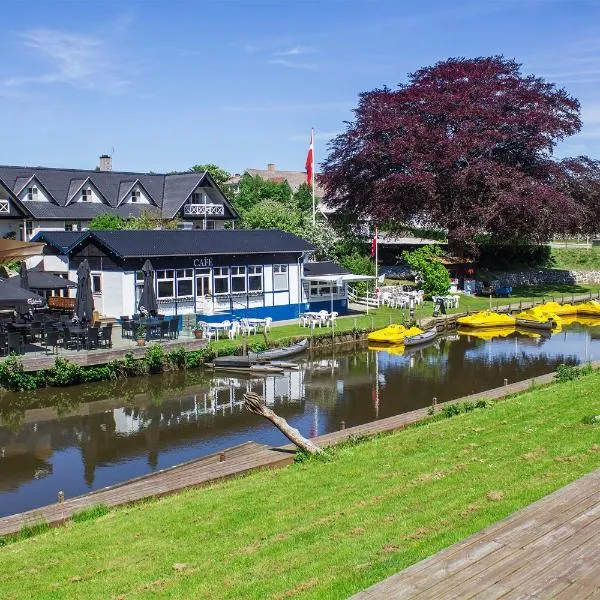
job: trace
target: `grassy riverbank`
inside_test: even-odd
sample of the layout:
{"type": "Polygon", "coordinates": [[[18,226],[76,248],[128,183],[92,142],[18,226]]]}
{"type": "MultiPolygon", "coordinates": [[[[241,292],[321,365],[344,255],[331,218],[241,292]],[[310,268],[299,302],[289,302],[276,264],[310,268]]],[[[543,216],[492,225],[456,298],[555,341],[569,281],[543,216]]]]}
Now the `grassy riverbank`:
{"type": "Polygon", "coordinates": [[[343,598],[481,529],[600,466],[599,425],[583,424],[584,417],[600,414],[600,373],[575,380],[533,390],[499,404],[335,450],[330,460],[310,460],[279,471],[269,471],[155,501],[102,514],[95,520],[76,523],[0,548],[3,568],[0,577],[1,598],[140,598],[151,597],[194,598],[343,598]]]}

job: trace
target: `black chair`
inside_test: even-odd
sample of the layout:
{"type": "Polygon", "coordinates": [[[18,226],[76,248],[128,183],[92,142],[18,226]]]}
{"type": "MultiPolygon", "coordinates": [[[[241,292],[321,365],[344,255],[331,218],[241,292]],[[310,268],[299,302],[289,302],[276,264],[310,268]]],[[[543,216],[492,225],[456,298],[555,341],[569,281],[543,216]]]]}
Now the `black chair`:
{"type": "Polygon", "coordinates": [[[88,350],[91,349],[97,349],[99,346],[99,335],[100,331],[99,328],[90,326],[87,331],[87,340],[86,345],[88,350]]]}
{"type": "Polygon", "coordinates": [[[179,329],[178,327],[179,323],[178,319],[171,319],[168,321],[169,325],[169,337],[173,339],[177,339],[179,334],[179,329]]]}
{"type": "Polygon", "coordinates": [[[38,321],[34,321],[31,325],[31,327],[29,331],[30,339],[33,342],[39,338],[41,340],[43,336],[43,328],[42,323],[38,321]]]}
{"type": "Polygon", "coordinates": [[[25,343],[22,335],[18,332],[8,332],[7,337],[7,345],[8,353],[14,352],[17,354],[25,354],[25,343]]]}
{"type": "Polygon", "coordinates": [[[45,331],[45,338],[44,342],[46,349],[46,355],[50,347],[53,353],[58,353],[58,349],[59,339],[60,335],[58,329],[54,329],[45,331]]]}
{"type": "Polygon", "coordinates": [[[100,341],[103,346],[108,348],[112,348],[112,323],[101,328],[100,333],[100,341]]]}
{"type": "Polygon", "coordinates": [[[130,321],[124,321],[122,324],[122,338],[133,338],[134,331],[134,327],[135,327],[134,323],[130,321]]]}
{"type": "Polygon", "coordinates": [[[69,329],[65,327],[62,333],[62,343],[64,349],[74,349],[81,350],[79,339],[73,336],[69,330],[69,329]]]}
{"type": "Polygon", "coordinates": [[[160,324],[160,334],[161,340],[164,336],[165,337],[169,338],[171,334],[170,333],[170,328],[169,321],[161,321],[160,324]]]}
{"type": "Polygon", "coordinates": [[[4,332],[0,332],[0,353],[3,357],[4,356],[8,354],[7,347],[7,334],[4,332]]]}

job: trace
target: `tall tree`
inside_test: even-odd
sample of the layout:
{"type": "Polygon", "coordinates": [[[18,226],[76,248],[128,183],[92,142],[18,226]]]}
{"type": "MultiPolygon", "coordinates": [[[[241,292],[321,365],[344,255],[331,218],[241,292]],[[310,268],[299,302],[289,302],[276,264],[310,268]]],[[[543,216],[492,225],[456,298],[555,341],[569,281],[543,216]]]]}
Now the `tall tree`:
{"type": "Polygon", "coordinates": [[[268,180],[246,173],[241,178],[238,192],[233,200],[235,208],[242,212],[265,200],[288,204],[292,198],[292,191],[286,180],[268,180]]]}
{"type": "Polygon", "coordinates": [[[496,241],[507,243],[517,239],[540,242],[580,220],[583,214],[581,208],[564,187],[564,168],[551,157],[556,143],[580,130],[579,103],[564,90],[533,76],[523,76],[516,62],[498,56],[472,59],[454,58],[417,71],[395,90],[383,88],[361,94],[354,121],[347,124],[347,130],[332,141],[321,179],[326,189],[326,202],[355,217],[371,217],[375,222],[392,221],[448,229],[449,242],[455,249],[475,251],[473,241],[478,233],[487,233],[496,241]]]}

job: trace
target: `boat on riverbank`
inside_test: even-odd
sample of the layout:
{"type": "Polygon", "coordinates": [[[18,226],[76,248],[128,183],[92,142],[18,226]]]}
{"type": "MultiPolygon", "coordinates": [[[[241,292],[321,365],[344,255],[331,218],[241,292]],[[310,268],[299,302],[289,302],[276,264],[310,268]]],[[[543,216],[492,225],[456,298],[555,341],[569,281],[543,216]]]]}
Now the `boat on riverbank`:
{"type": "Polygon", "coordinates": [[[433,340],[437,337],[437,330],[434,326],[433,328],[427,330],[422,332],[422,333],[411,336],[404,337],[404,346],[415,346],[427,343],[433,340]]]}
{"type": "Polygon", "coordinates": [[[368,334],[368,341],[379,344],[403,344],[406,338],[418,335],[424,332],[420,328],[414,327],[406,328],[405,326],[398,324],[392,324],[384,328],[377,330],[368,334]]]}
{"type": "Polygon", "coordinates": [[[264,365],[273,361],[277,361],[302,353],[308,349],[308,339],[305,338],[301,341],[286,347],[269,349],[261,352],[249,352],[247,356],[228,356],[216,357],[212,363],[214,367],[222,368],[248,369],[258,365],[264,365]]]}
{"type": "Polygon", "coordinates": [[[514,327],[516,324],[516,319],[513,317],[506,314],[487,311],[483,311],[467,316],[458,318],[457,321],[460,326],[474,328],[514,327]]]}
{"type": "Polygon", "coordinates": [[[517,318],[516,323],[517,327],[529,329],[552,330],[556,325],[555,321],[551,317],[545,320],[537,319],[533,319],[517,318]]]}

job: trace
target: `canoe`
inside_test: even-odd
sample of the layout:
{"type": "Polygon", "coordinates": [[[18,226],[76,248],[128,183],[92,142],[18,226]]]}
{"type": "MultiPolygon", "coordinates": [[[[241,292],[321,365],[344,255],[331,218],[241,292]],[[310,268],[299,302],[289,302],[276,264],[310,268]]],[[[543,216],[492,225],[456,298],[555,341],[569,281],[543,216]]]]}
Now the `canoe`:
{"type": "Polygon", "coordinates": [[[403,344],[406,337],[414,336],[422,333],[422,330],[416,327],[406,328],[405,326],[397,324],[393,324],[382,329],[369,333],[368,338],[369,342],[393,344],[403,344]]]}
{"type": "Polygon", "coordinates": [[[509,327],[516,325],[516,320],[512,316],[488,311],[483,311],[472,315],[461,317],[457,319],[458,324],[465,327],[478,328],[509,327]]]}
{"type": "Polygon", "coordinates": [[[551,318],[545,319],[547,320],[532,319],[516,318],[516,323],[517,327],[521,327],[529,329],[552,330],[555,326],[555,321],[551,318]]]}
{"type": "Polygon", "coordinates": [[[593,300],[579,305],[577,305],[577,314],[592,316],[600,316],[600,302],[593,300]]]}
{"type": "Polygon", "coordinates": [[[437,337],[437,329],[434,327],[423,332],[419,334],[411,336],[406,336],[404,339],[404,346],[414,346],[426,343],[433,340],[437,337]]]}
{"type": "Polygon", "coordinates": [[[213,366],[222,368],[226,367],[237,368],[242,368],[249,369],[251,366],[285,358],[304,352],[308,347],[308,339],[305,338],[299,342],[283,348],[275,348],[260,352],[249,352],[247,356],[230,356],[216,357],[213,361],[213,366]]]}

